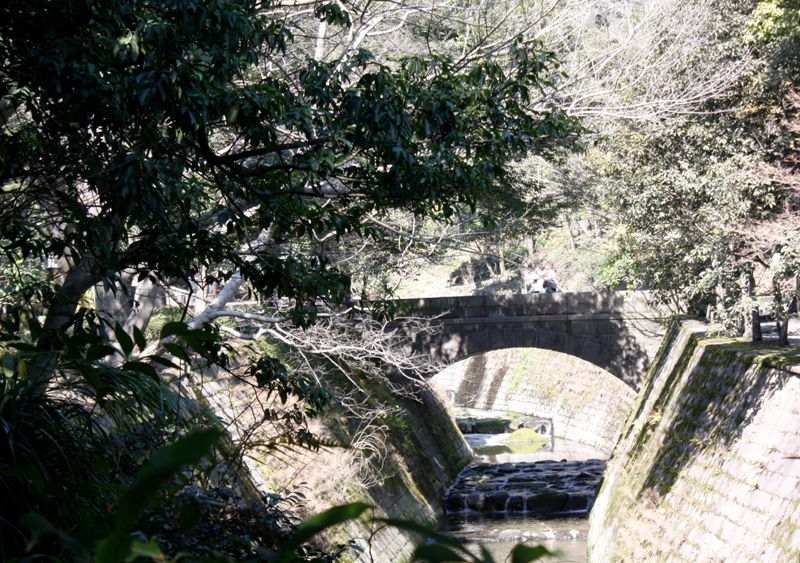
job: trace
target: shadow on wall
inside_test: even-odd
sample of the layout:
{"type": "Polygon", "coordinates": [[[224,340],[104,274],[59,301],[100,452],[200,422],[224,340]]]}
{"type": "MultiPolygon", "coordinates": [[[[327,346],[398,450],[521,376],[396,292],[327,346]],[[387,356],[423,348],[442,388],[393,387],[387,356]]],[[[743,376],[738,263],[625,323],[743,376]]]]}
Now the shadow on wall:
{"type": "Polygon", "coordinates": [[[414,348],[419,351],[428,350],[445,360],[457,361],[470,357],[478,357],[484,353],[507,348],[536,348],[562,353],[582,359],[616,376],[636,392],[644,380],[655,348],[663,333],[649,329],[654,344],[648,348],[642,345],[641,337],[631,333],[629,323],[618,319],[604,319],[593,321],[573,321],[565,320],[542,322],[540,327],[533,328],[515,327],[504,327],[499,323],[488,328],[484,325],[449,327],[445,325],[438,334],[417,334],[414,348]]]}
{"type": "Polygon", "coordinates": [[[601,344],[604,348],[601,355],[606,365],[599,365],[621,379],[630,387],[638,392],[645,379],[654,355],[654,351],[660,343],[664,334],[664,327],[655,323],[629,319],[623,320],[616,319],[611,322],[616,328],[615,336],[610,336],[601,344]],[[649,348],[645,346],[643,342],[649,343],[649,348]]]}
{"type": "MultiPolygon", "coordinates": [[[[668,357],[668,352],[673,346],[677,336],[680,332],[680,324],[677,322],[672,322],[663,338],[660,348],[649,369],[649,373],[658,373],[663,367],[668,357]]],[[[656,378],[651,377],[645,379],[645,389],[639,392],[639,397],[649,397],[652,393],[656,378]]],[[[636,411],[632,416],[631,420],[638,419],[642,413],[645,406],[645,400],[640,400],[636,411]]],[[[676,376],[680,371],[676,365],[670,375],[668,384],[673,381],[676,376]]],[[[630,433],[633,427],[631,426],[628,432],[630,433]]],[[[688,355],[686,357],[688,362],[688,355]]]]}
{"type": "Polygon", "coordinates": [[[514,348],[494,351],[469,358],[450,366],[432,378],[432,383],[443,389],[455,406],[517,413],[540,418],[552,419],[556,435],[588,445],[607,453],[611,452],[619,437],[635,400],[635,392],[610,373],[576,357],[547,350],[514,348]]]}
{"type": "Polygon", "coordinates": [[[708,344],[702,347],[699,358],[691,358],[698,348],[696,339],[686,350],[669,377],[664,391],[653,407],[652,413],[637,438],[631,457],[634,459],[651,437],[669,404],[679,405],[670,414],[675,416],[664,431],[664,440],[654,457],[648,476],[638,494],[649,488],[662,497],[669,493],[685,467],[704,453],[724,452],[741,439],[743,431],[772,396],[783,388],[789,378],[766,366],[752,370],[754,357],[741,356],[742,344],[708,344]],[[676,379],[692,360],[696,364],[683,385],[677,385],[676,379]]]}

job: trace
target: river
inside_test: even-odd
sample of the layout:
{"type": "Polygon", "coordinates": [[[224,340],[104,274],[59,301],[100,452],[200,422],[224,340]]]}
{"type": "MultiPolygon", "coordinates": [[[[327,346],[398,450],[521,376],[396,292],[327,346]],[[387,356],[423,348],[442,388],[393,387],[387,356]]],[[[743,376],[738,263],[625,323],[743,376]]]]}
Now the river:
{"type": "MultiPolygon", "coordinates": [[[[460,539],[477,550],[482,546],[486,548],[498,563],[505,561],[514,545],[523,542],[533,545],[543,545],[552,551],[559,550],[564,558],[557,560],[566,563],[587,563],[588,512],[577,512],[556,516],[534,515],[522,513],[486,515],[473,512],[447,513],[439,525],[440,530],[460,539]]],[[[608,459],[607,455],[585,446],[562,438],[551,438],[549,442],[532,447],[516,448],[499,454],[497,446],[507,434],[468,434],[464,436],[476,454],[476,463],[512,464],[550,460],[570,462],[608,459]]]]}

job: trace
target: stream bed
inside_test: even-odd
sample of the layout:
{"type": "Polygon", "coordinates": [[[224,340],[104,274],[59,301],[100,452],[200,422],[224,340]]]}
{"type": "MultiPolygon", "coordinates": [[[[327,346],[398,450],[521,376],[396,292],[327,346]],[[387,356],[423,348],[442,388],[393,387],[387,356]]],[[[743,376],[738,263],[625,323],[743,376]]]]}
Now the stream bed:
{"type": "Polygon", "coordinates": [[[486,515],[449,515],[440,522],[439,530],[461,540],[477,553],[481,545],[490,552],[497,563],[505,561],[515,544],[522,542],[532,545],[542,545],[552,551],[560,550],[565,558],[556,560],[562,563],[587,563],[588,516],[535,517],[519,514],[513,514],[508,516],[486,515]]]}
{"type": "Polygon", "coordinates": [[[544,443],[516,445],[508,441],[509,434],[486,434],[472,433],[464,436],[475,453],[475,461],[464,469],[445,499],[446,513],[439,526],[439,530],[460,539],[477,550],[483,545],[498,563],[505,561],[514,545],[521,542],[561,551],[565,558],[557,560],[568,563],[587,563],[588,514],[601,481],[607,455],[592,448],[550,435],[544,443]]]}

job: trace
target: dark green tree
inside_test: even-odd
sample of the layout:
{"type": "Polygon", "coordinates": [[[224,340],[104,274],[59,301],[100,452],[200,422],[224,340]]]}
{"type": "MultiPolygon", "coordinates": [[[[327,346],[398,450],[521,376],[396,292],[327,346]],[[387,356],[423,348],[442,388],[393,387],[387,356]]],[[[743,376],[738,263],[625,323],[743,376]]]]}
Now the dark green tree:
{"type": "MultiPolygon", "coordinates": [[[[57,349],[58,334],[69,327],[83,293],[102,280],[112,286],[123,271],[132,269],[142,276],[190,280],[204,267],[220,270],[222,280],[237,271],[263,294],[293,299],[295,323],[312,322],[318,300],[336,303],[350,298],[348,273],[332,267],[305,242],[330,231],[369,238],[377,227],[364,219],[396,208],[446,221],[458,205],[474,206],[494,189],[510,159],[563,142],[575,131],[575,123],[554,107],[529,108],[532,94],[547,86],[557,65],[552,56],[517,42],[501,55],[465,65],[441,56],[400,59],[388,66],[372,62],[367,52],[354,53],[343,65],[288,58],[288,69],[272,63],[291,51],[291,32],[283,23],[260,14],[256,2],[136,2],[87,0],[55,5],[48,2],[15,3],[2,8],[0,28],[0,93],[4,118],[0,148],[0,182],[3,186],[0,239],[9,264],[32,258],[58,262],[54,285],[45,286],[41,305],[47,313],[38,345],[57,349]]],[[[333,4],[319,4],[316,15],[333,23],[346,23],[333,4]]]]}
{"type": "MultiPolygon", "coordinates": [[[[36,0],[0,6],[0,247],[2,251],[2,365],[0,484],[14,493],[15,503],[2,503],[4,557],[20,553],[16,516],[27,507],[42,511],[63,529],[75,525],[85,516],[102,519],[134,477],[139,459],[206,417],[197,409],[189,425],[186,405],[157,369],[176,367],[168,360],[146,352],[142,326],[126,332],[113,309],[93,311],[86,294],[93,287],[122,308],[132,306],[132,279],[154,284],[216,282],[230,293],[244,281],[265,300],[282,300],[285,314],[299,327],[312,324],[321,310],[351,299],[351,272],[332,263],[322,244],[342,237],[380,240],[387,235],[380,219],[395,211],[447,222],[459,207],[474,208],[498,187],[512,159],[570,142],[579,127],[554,106],[531,106],[559,68],[552,55],[520,41],[480,61],[459,61],[436,55],[377,62],[360,50],[332,64],[304,58],[294,52],[289,23],[269,17],[269,3],[232,0],[77,0],[60,3],[36,0]],[[78,490],[70,505],[60,502],[78,490]]],[[[253,383],[284,398],[295,397],[314,412],[330,398],[309,381],[289,373],[269,356],[251,368],[253,383]]],[[[213,361],[224,359],[217,331],[202,325],[210,313],[189,327],[167,323],[160,336],[180,335],[183,346],[213,361]]],[[[318,3],[314,15],[332,26],[347,26],[347,16],[333,3],[318,3]]],[[[292,418],[299,439],[304,439],[302,403],[292,418]]],[[[165,343],[174,358],[190,359],[175,342],[165,343]]]]}

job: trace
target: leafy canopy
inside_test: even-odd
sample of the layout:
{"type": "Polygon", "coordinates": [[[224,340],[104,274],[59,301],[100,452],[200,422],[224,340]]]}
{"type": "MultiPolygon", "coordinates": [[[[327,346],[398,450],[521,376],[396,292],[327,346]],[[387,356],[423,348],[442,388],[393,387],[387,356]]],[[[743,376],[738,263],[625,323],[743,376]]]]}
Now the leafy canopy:
{"type": "MultiPolygon", "coordinates": [[[[518,41],[502,54],[466,64],[441,56],[401,58],[381,65],[361,50],[337,64],[290,57],[292,34],[285,24],[263,15],[268,5],[240,0],[84,0],[56,4],[42,0],[0,7],[0,90],[4,119],[0,149],[0,182],[4,187],[0,212],[0,241],[9,260],[49,256],[69,258],[58,300],[73,306],[51,311],[44,332],[63,328],[80,293],[101,279],[111,283],[125,267],[167,279],[189,279],[204,267],[220,268],[223,279],[238,269],[262,294],[295,299],[295,323],[312,321],[318,299],[339,303],[349,298],[349,278],[319,255],[289,246],[324,234],[372,236],[379,227],[365,228],[365,218],[398,209],[446,221],[460,204],[471,207],[497,187],[508,161],[532,150],[543,151],[570,138],[578,125],[555,107],[530,107],[535,92],[547,87],[558,66],[552,55],[518,41]],[[267,228],[271,236],[254,244],[267,228]]],[[[346,23],[344,13],[321,8],[317,15],[334,23],[346,23]]]]}

